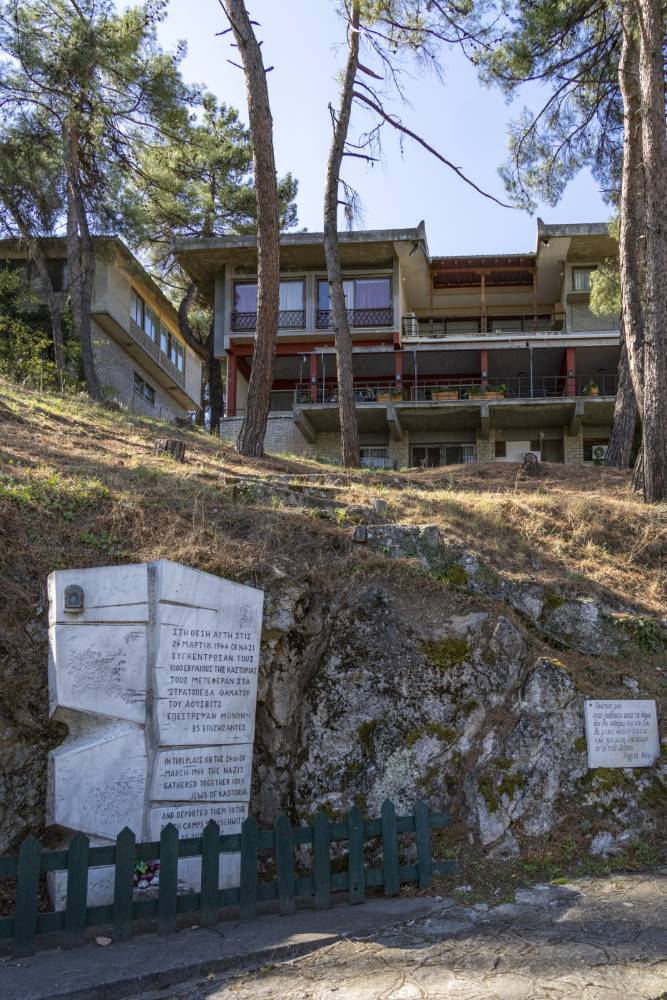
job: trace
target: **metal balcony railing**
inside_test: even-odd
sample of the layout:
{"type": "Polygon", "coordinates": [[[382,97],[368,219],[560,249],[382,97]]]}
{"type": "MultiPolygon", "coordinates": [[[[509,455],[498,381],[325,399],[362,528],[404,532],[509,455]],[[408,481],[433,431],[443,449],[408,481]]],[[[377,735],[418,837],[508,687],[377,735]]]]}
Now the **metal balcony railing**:
{"type": "MultiPolygon", "coordinates": [[[[347,309],[348,322],[351,327],[368,327],[391,326],[393,322],[393,310],[391,306],[384,307],[353,309],[347,309]]],[[[316,314],[316,329],[329,329],[332,325],[332,309],[317,309],[316,314]]]]}
{"type": "Polygon", "coordinates": [[[449,337],[544,332],[560,332],[560,320],[557,324],[551,316],[534,317],[533,315],[516,317],[509,319],[487,317],[487,328],[485,334],[481,334],[481,321],[477,319],[471,320],[451,320],[443,318],[424,319],[410,315],[402,317],[403,338],[421,338],[444,339],[449,337]]]}
{"type": "MultiPolygon", "coordinates": [[[[529,376],[517,376],[459,379],[452,377],[432,377],[404,382],[400,386],[394,381],[366,382],[354,382],[356,404],[424,403],[473,402],[484,400],[511,400],[592,398],[613,398],[617,392],[618,374],[601,374],[593,377],[587,375],[529,376]]],[[[297,385],[294,391],[294,404],[299,405],[317,404],[337,405],[339,401],[336,381],[314,384],[304,383],[297,385]]]]}
{"type": "Polygon", "coordinates": [[[174,381],[183,388],[185,387],[185,373],[177,368],[164,352],[162,352],[158,344],[131,318],[129,326],[131,336],[135,341],[169,376],[174,381]]]}
{"type": "MultiPolygon", "coordinates": [[[[305,309],[295,309],[291,310],[280,310],[278,314],[278,329],[304,329],[306,324],[305,315],[305,309]]],[[[233,311],[231,318],[231,327],[234,332],[255,332],[257,321],[257,312],[241,312],[233,311]]]]}

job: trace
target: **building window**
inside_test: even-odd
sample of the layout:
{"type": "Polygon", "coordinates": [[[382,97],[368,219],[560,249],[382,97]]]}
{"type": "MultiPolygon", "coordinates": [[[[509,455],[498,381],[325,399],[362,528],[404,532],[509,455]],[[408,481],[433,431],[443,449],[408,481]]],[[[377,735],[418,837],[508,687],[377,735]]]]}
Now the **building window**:
{"type": "Polygon", "coordinates": [[[145,333],[149,336],[152,341],[157,342],[158,336],[159,323],[157,315],[147,306],[144,307],[144,324],[143,328],[145,333]]]}
{"type": "Polygon", "coordinates": [[[132,293],[131,308],[131,319],[139,326],[143,328],[144,312],[144,301],[134,290],[132,293]]]}
{"type": "Polygon", "coordinates": [[[134,393],[142,398],[151,406],[155,405],[155,389],[150,385],[135,371],[133,383],[134,385],[134,393]]]}
{"type": "Polygon", "coordinates": [[[389,460],[388,447],[376,446],[362,446],[360,449],[360,465],[365,468],[382,469],[389,468],[389,460]]]}
{"type": "Polygon", "coordinates": [[[170,334],[167,328],[161,325],[160,346],[161,352],[167,356],[169,355],[169,342],[170,334]]]}
{"type": "MultiPolygon", "coordinates": [[[[282,329],[305,329],[305,283],[301,278],[280,281],[279,292],[279,304],[278,327],[282,329]]],[[[234,304],[232,318],[232,329],[239,332],[246,330],[254,331],[256,327],[257,311],[257,282],[237,282],[234,286],[234,304]]]]}
{"type": "Polygon", "coordinates": [[[160,345],[161,351],[176,368],[179,372],[184,372],[184,348],[181,342],[163,325],[160,334],[160,345]]]}
{"type": "MultiPolygon", "coordinates": [[[[391,325],[393,321],[393,313],[391,293],[391,279],[387,277],[348,279],[342,281],[350,326],[382,326],[391,325]]],[[[331,312],[329,300],[329,283],[323,279],[318,282],[317,328],[326,328],[331,327],[331,312]]]]}
{"type": "Polygon", "coordinates": [[[496,440],[495,443],[495,458],[506,458],[506,441],[496,440]]]}
{"type": "Polygon", "coordinates": [[[591,283],[591,275],[597,269],[594,267],[575,267],[573,270],[573,287],[574,291],[583,292],[590,292],[591,283]]]}
{"type": "Polygon", "coordinates": [[[460,444],[444,444],[413,446],[411,450],[411,466],[427,468],[476,462],[476,445],[472,443],[462,443],[460,444]]]}

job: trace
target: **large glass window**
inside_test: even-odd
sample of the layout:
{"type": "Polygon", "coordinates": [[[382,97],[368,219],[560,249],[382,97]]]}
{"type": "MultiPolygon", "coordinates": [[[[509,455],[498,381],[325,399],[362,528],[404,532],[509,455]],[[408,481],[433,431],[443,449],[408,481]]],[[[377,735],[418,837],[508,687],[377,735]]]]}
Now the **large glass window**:
{"type": "Polygon", "coordinates": [[[134,291],[132,292],[131,309],[131,319],[138,325],[143,328],[144,308],[144,303],[142,298],[134,291]]]}
{"type": "MultiPolygon", "coordinates": [[[[288,279],[280,282],[279,295],[279,313],[278,324],[280,328],[303,328],[305,324],[305,282],[300,279],[288,279]]],[[[256,326],[257,298],[257,283],[239,282],[234,285],[234,307],[232,319],[232,329],[239,331],[246,330],[254,330],[256,326]]]]}
{"type": "Polygon", "coordinates": [[[147,306],[144,307],[144,325],[143,327],[146,334],[156,343],[159,326],[158,316],[147,306]]]}
{"type": "Polygon", "coordinates": [[[591,283],[591,275],[597,269],[594,267],[575,267],[573,270],[573,288],[575,291],[586,292],[590,291],[591,283]]]}
{"type": "MultiPolygon", "coordinates": [[[[391,325],[393,318],[391,295],[391,280],[388,276],[387,277],[365,278],[347,279],[343,281],[343,287],[350,325],[355,326],[372,326],[391,325]]],[[[319,280],[318,285],[318,312],[317,323],[318,327],[329,327],[331,323],[328,280],[319,280]]]]}
{"type": "Polygon", "coordinates": [[[256,313],[257,309],[257,283],[236,283],[234,287],[234,311],[240,313],[256,313]]]}

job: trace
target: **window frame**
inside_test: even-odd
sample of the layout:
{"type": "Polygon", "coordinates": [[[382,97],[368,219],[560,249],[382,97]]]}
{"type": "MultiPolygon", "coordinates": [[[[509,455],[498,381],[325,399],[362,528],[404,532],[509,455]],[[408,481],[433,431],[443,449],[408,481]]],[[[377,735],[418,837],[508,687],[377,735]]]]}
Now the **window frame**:
{"type": "Polygon", "coordinates": [[[590,281],[592,273],[597,270],[597,265],[578,265],[572,267],[572,291],[580,293],[590,293],[590,281]],[[577,287],[577,275],[587,275],[586,287],[577,287]]]}
{"type": "MultiPolygon", "coordinates": [[[[377,311],[388,310],[390,314],[389,321],[380,323],[356,323],[353,316],[350,325],[359,328],[391,327],[394,323],[394,290],[393,273],[377,273],[375,274],[343,275],[343,285],[348,313],[362,312],[375,309],[377,311]],[[388,290],[388,300],[386,305],[374,307],[357,307],[357,284],[371,281],[376,282],[383,281],[387,282],[388,290]],[[352,305],[348,301],[347,289],[352,285],[352,305]]],[[[317,276],[316,281],[316,293],[315,297],[316,317],[316,329],[330,329],[330,319],[331,307],[329,295],[329,283],[327,277],[317,276]],[[321,295],[321,288],[326,288],[326,304],[324,304],[321,295]],[[324,323],[322,314],[328,314],[327,323],[324,323]]]]}

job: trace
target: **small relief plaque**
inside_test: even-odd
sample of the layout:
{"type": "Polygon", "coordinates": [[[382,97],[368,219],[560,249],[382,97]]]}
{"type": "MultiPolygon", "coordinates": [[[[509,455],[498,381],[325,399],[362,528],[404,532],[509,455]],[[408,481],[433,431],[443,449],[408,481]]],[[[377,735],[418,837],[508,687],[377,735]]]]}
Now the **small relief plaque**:
{"type": "Polygon", "coordinates": [[[653,766],[660,752],[656,708],[654,700],[600,700],[585,702],[585,717],[589,768],[624,768],[653,766]]]}
{"type": "Polygon", "coordinates": [[[151,799],[157,802],[181,801],[204,802],[249,801],[253,746],[249,745],[162,749],[157,752],[151,791],[151,799]]]}

